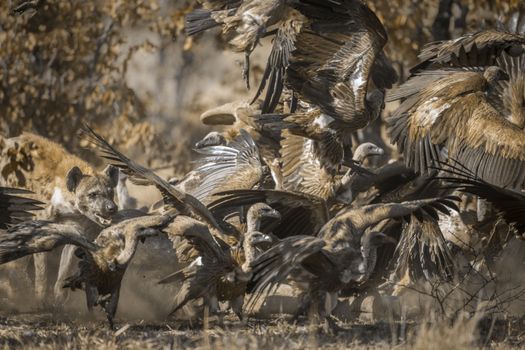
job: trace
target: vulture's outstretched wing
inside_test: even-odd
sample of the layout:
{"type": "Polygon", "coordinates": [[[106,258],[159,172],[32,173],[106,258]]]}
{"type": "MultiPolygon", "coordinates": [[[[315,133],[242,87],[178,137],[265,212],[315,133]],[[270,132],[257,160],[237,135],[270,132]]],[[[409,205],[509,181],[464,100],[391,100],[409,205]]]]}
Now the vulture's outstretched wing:
{"type": "Polygon", "coordinates": [[[220,19],[227,15],[232,15],[240,5],[242,1],[238,0],[202,0],[204,1],[197,1],[202,4],[203,8],[194,10],[186,15],[185,19],[186,23],[185,28],[186,35],[190,36],[195,35],[220,25],[220,19]]]}
{"type": "Polygon", "coordinates": [[[334,270],[334,265],[327,256],[323,253],[322,249],[326,244],[323,240],[309,236],[295,236],[284,239],[262,254],[252,262],[251,266],[253,275],[248,287],[248,292],[252,295],[247,305],[248,309],[253,308],[262,297],[262,301],[277,288],[287,278],[289,274],[301,264],[306,259],[314,259],[318,262],[317,267],[330,271],[334,270]]]}
{"type": "Polygon", "coordinates": [[[274,39],[272,48],[261,82],[252,102],[256,101],[262,93],[265,87],[267,87],[266,93],[261,107],[262,113],[272,113],[278,104],[284,87],[285,74],[287,69],[292,52],[295,48],[296,37],[302,27],[302,23],[306,20],[300,14],[294,11],[289,11],[289,18],[282,22],[274,39]]]}
{"type": "Polygon", "coordinates": [[[348,127],[356,130],[367,125],[370,120],[366,104],[367,86],[371,68],[375,59],[377,43],[372,44],[373,39],[368,32],[357,34],[341,44],[323,36],[308,32],[302,32],[298,37],[295,50],[287,72],[287,85],[302,99],[320,107],[322,112],[342,122],[348,127]]]}
{"type": "Polygon", "coordinates": [[[418,172],[425,173],[439,161],[454,158],[476,173],[484,180],[502,186],[522,187],[525,183],[525,131],[502,116],[489,102],[484,91],[487,87],[487,83],[482,74],[475,72],[458,72],[450,74],[438,71],[438,80],[429,72],[419,77],[417,85],[408,83],[408,87],[401,87],[396,96],[406,98],[387,121],[392,140],[404,154],[407,165],[418,172]],[[444,156],[442,152],[445,147],[448,155],[444,156]],[[415,91],[418,86],[423,88],[419,91],[415,91]]]}
{"type": "MultiPolygon", "coordinates": [[[[381,53],[387,39],[385,29],[375,14],[361,1],[332,2],[300,1],[298,6],[313,22],[309,31],[303,31],[297,36],[296,49],[293,53],[287,73],[287,85],[304,100],[319,106],[323,112],[344,123],[348,127],[356,130],[367,125],[372,117],[367,106],[368,83],[374,67],[389,75],[396,71],[382,69],[390,64],[381,53]],[[382,62],[375,63],[379,56],[382,62]]],[[[380,89],[391,85],[391,77],[374,80],[380,89]]]]}
{"type": "Polygon", "coordinates": [[[36,200],[20,196],[18,195],[30,195],[32,192],[22,189],[4,187],[0,187],[0,229],[6,229],[9,224],[12,224],[26,220],[33,216],[32,211],[41,210],[44,203],[36,200]]]}
{"type": "Polygon", "coordinates": [[[189,242],[192,247],[198,252],[198,255],[202,257],[203,263],[207,264],[230,263],[223,249],[226,245],[219,238],[214,236],[207,225],[190,217],[184,216],[177,216],[165,231],[167,232],[169,238],[174,242],[178,242],[177,237],[182,237],[189,242]]]}
{"type": "Polygon", "coordinates": [[[344,150],[342,141],[337,132],[332,129],[326,128],[318,128],[312,132],[308,132],[309,137],[294,135],[302,132],[293,126],[292,130],[284,130],[282,133],[281,150],[280,149],[281,156],[283,183],[284,189],[291,191],[300,192],[326,199],[334,197],[336,188],[335,177],[343,162],[344,158],[344,150]]]}
{"type": "Polygon", "coordinates": [[[400,240],[396,249],[393,262],[394,270],[391,275],[390,279],[394,282],[405,278],[407,274],[411,281],[416,282],[423,280],[431,282],[448,280],[454,277],[456,272],[455,268],[454,259],[448,247],[445,239],[436,220],[428,216],[423,215],[421,220],[414,216],[411,217],[410,222],[405,224],[400,240]]]}
{"type": "Polygon", "coordinates": [[[202,220],[215,228],[221,229],[213,216],[199,200],[192,196],[182,192],[173,187],[169,182],[156,175],[153,171],[136,163],[117,150],[112,146],[103,138],[90,128],[89,126],[85,125],[83,131],[89,138],[99,149],[103,157],[111,162],[111,164],[123,170],[127,175],[136,177],[145,180],[151,184],[156,186],[158,190],[162,193],[165,203],[171,205],[182,214],[194,217],[199,220],[202,220]]]}
{"type": "Polygon", "coordinates": [[[244,130],[240,128],[240,135],[232,142],[227,146],[213,146],[195,150],[205,156],[197,161],[198,167],[194,170],[202,175],[202,180],[198,187],[191,194],[201,200],[209,199],[210,196],[215,193],[232,189],[251,189],[261,182],[263,175],[263,167],[258,148],[251,136],[244,130]]]}
{"type": "Polygon", "coordinates": [[[58,224],[48,221],[29,221],[12,226],[6,231],[0,231],[0,265],[31,254],[47,252],[64,245],[69,244],[75,245],[87,250],[94,250],[99,249],[97,245],[87,240],[77,228],[76,226],[65,224],[58,224]]]}
{"type": "Polygon", "coordinates": [[[474,33],[467,34],[457,39],[431,43],[426,45],[419,55],[420,63],[411,69],[411,72],[416,72],[427,68],[456,67],[482,67],[491,66],[496,64],[496,60],[502,53],[506,53],[515,56],[525,53],[525,36],[515,33],[490,29],[474,33]]]}
{"type": "Polygon", "coordinates": [[[497,60],[498,66],[504,70],[509,76],[509,80],[504,80],[497,82],[494,88],[488,91],[488,100],[502,115],[522,129],[525,127],[525,55],[517,57],[513,57],[504,53],[497,60]]]}
{"type": "Polygon", "coordinates": [[[263,202],[269,205],[281,214],[281,221],[272,220],[268,223],[263,220],[261,230],[265,232],[272,232],[276,237],[283,238],[298,235],[316,235],[318,231],[329,219],[329,214],[324,200],[320,198],[305,194],[274,190],[234,190],[218,193],[222,197],[210,204],[209,208],[216,216],[223,217],[230,215],[240,207],[248,207],[257,203],[263,202]]]}
{"type": "Polygon", "coordinates": [[[324,226],[317,235],[328,241],[337,240],[344,240],[351,241],[355,235],[359,236],[366,229],[386,219],[404,218],[409,220],[410,216],[414,215],[419,218],[426,214],[438,221],[438,212],[448,215],[451,209],[458,211],[460,210],[454,202],[460,199],[454,196],[449,196],[441,198],[436,198],[406,201],[399,203],[375,204],[365,206],[358,208],[350,208],[341,211],[324,226]]]}
{"type": "Polygon", "coordinates": [[[441,164],[442,170],[446,175],[438,177],[446,183],[445,188],[457,190],[478,196],[492,203],[507,223],[513,224],[520,234],[525,234],[525,195],[519,192],[499,187],[486,182],[478,177],[471,171],[456,161],[453,165],[447,164],[441,164]]]}

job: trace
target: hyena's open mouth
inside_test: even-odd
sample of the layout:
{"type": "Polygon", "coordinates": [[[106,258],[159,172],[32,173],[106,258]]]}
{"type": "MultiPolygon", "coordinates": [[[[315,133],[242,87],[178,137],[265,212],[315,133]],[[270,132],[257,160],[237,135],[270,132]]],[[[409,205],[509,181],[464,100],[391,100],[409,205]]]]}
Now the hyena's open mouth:
{"type": "Polygon", "coordinates": [[[111,223],[111,218],[106,218],[101,215],[97,214],[94,214],[95,217],[101,225],[105,226],[109,226],[111,223]]]}

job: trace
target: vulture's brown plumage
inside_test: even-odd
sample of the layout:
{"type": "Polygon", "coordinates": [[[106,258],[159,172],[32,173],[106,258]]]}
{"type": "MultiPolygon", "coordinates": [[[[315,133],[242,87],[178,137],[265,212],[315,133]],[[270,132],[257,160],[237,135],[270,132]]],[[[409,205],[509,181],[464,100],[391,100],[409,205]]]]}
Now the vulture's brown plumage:
{"type": "MultiPolygon", "coordinates": [[[[437,218],[437,211],[449,214],[449,208],[456,208],[452,198],[422,200],[398,203],[380,204],[348,209],[342,211],[323,226],[319,232],[312,232],[312,236],[294,236],[286,238],[258,257],[252,265],[253,277],[249,288],[253,295],[250,301],[252,307],[256,302],[270,293],[290,275],[294,281],[307,288],[306,292],[309,296],[304,300],[316,302],[326,293],[335,293],[341,290],[350,282],[363,282],[369,277],[375,266],[377,247],[392,240],[383,233],[365,230],[385,219],[408,216],[415,213],[426,213],[437,218]],[[305,275],[303,270],[310,274],[305,275]]],[[[328,316],[332,310],[319,310],[322,316],[328,316]]]]}
{"type": "Polygon", "coordinates": [[[250,0],[236,1],[202,1],[203,9],[198,9],[187,15],[187,34],[192,35],[217,26],[221,26],[223,35],[235,51],[245,52],[247,58],[243,76],[248,79],[249,55],[263,36],[275,34],[272,48],[263,77],[255,96],[254,101],[261,95],[265,87],[267,91],[262,104],[262,113],[272,113],[279,101],[286,79],[291,78],[286,85],[307,98],[322,101],[321,97],[332,99],[331,93],[338,95],[333,106],[323,105],[333,112],[338,108],[338,104],[347,109],[352,109],[349,103],[344,106],[343,94],[349,94],[345,100],[357,101],[355,113],[366,112],[364,107],[368,77],[373,64],[376,71],[373,74],[375,84],[379,87],[391,86],[397,79],[394,71],[382,51],[387,39],[386,32],[376,15],[361,0],[352,0],[343,2],[302,0],[290,2],[281,0],[259,1],[250,0]],[[354,80],[350,89],[338,84],[349,79],[354,80]],[[318,87],[323,89],[318,96],[311,95],[312,87],[318,87]],[[307,70],[309,77],[302,76],[307,70]],[[293,74],[289,70],[295,65],[293,74]],[[267,31],[272,25],[275,30],[267,31]],[[319,84],[321,80],[328,85],[319,84]],[[307,62],[311,57],[314,62],[307,62]],[[305,82],[305,89],[300,87],[305,82]],[[375,64],[376,57],[380,60],[375,64]],[[313,71],[320,67],[318,72],[313,71]]]}
{"type": "Polygon", "coordinates": [[[198,254],[188,266],[162,279],[159,283],[182,282],[182,286],[176,296],[172,313],[176,312],[190,301],[201,298],[213,309],[217,309],[216,301],[228,301],[233,310],[239,318],[243,319],[242,307],[247,284],[251,276],[250,264],[260,252],[260,245],[271,243],[271,237],[259,231],[260,223],[263,218],[274,220],[281,218],[279,213],[264,203],[258,203],[251,206],[247,215],[247,227],[240,240],[233,244],[214,238],[207,227],[191,219],[184,217],[177,218],[172,225],[177,227],[171,231],[184,236],[197,251],[198,254]]]}
{"type": "Polygon", "coordinates": [[[160,234],[160,230],[166,226],[174,218],[170,215],[152,215],[126,220],[104,229],[97,237],[93,243],[86,239],[77,225],[67,224],[59,224],[48,221],[29,221],[13,226],[6,232],[0,230],[0,263],[2,264],[28,255],[50,251],[58,247],[69,244],[79,247],[77,254],[81,259],[77,273],[67,278],[63,287],[73,289],[83,289],[86,294],[87,307],[90,311],[94,305],[100,305],[104,310],[111,328],[113,328],[113,321],[117,308],[121,282],[128,265],[135,253],[138,242],[147,237],[160,234]]]}
{"type": "Polygon", "coordinates": [[[502,218],[509,224],[513,225],[519,237],[525,238],[525,196],[523,193],[510,189],[497,186],[489,183],[480,178],[473,172],[456,161],[453,165],[447,164],[442,164],[442,174],[439,178],[445,182],[444,188],[458,190],[465,193],[473,194],[490,202],[502,218]]]}
{"type": "Polygon", "coordinates": [[[495,89],[499,81],[510,78],[500,67],[490,66],[484,72],[443,70],[435,71],[426,71],[414,76],[392,93],[390,100],[403,99],[402,103],[387,121],[392,140],[404,154],[407,165],[421,173],[426,173],[436,162],[454,158],[476,173],[484,180],[502,186],[522,187],[525,183],[525,130],[505,118],[504,112],[496,109],[490,102],[486,92],[495,89]]]}

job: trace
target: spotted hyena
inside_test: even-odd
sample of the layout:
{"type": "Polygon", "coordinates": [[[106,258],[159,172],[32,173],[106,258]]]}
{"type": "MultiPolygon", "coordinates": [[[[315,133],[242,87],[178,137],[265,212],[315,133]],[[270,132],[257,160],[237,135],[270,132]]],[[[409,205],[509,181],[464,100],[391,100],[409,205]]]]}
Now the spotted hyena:
{"type": "MultiPolygon", "coordinates": [[[[62,146],[43,137],[30,133],[24,133],[17,137],[0,140],[0,162],[1,180],[8,185],[19,187],[24,187],[35,192],[37,199],[49,203],[39,218],[56,218],[63,214],[74,213],[86,218],[92,225],[86,233],[90,232],[94,235],[111,223],[111,217],[117,210],[117,206],[114,200],[114,190],[118,182],[119,173],[117,168],[110,166],[99,172],[94,169],[90,164],[66,151],[62,146]]],[[[52,271],[44,253],[33,255],[35,274],[34,284],[37,301],[43,301],[50,285],[49,281],[52,271]]],[[[64,279],[67,268],[72,258],[72,248],[67,246],[62,251],[57,285],[64,279]]],[[[63,296],[60,288],[54,288],[59,297],[63,296]]]]}

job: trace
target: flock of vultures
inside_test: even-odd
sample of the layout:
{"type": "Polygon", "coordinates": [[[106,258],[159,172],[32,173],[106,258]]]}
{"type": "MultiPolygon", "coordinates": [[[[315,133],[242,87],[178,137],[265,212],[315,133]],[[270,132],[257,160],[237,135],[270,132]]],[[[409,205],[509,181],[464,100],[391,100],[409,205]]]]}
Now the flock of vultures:
{"type": "Polygon", "coordinates": [[[233,311],[242,322],[284,283],[296,288],[300,301],[296,316],[315,315],[329,329],[337,328],[332,312],[340,299],[372,290],[388,293],[409,285],[453,281],[462,273],[457,262],[459,256],[474,268],[474,257],[464,250],[470,244],[466,224],[492,226],[503,220],[513,233],[496,244],[485,236],[480,251],[487,261],[493,260],[509,240],[524,238],[525,228],[525,19],[521,12],[509,13],[497,27],[474,32],[451,40],[427,44],[405,82],[401,84],[384,50],[388,37],[377,15],[361,0],[199,0],[202,6],[186,16],[187,35],[218,29],[230,49],[246,54],[242,77],[249,87],[250,56],[265,37],[272,36],[272,47],[260,85],[251,101],[233,102],[205,112],[201,117],[203,124],[223,126],[194,145],[198,156],[195,169],[181,178],[167,180],[123,154],[86,124],[81,135],[89,140],[108,163],[103,172],[96,172],[92,166],[47,139],[28,133],[5,141],[20,148],[30,145],[26,160],[33,165],[25,174],[26,188],[0,188],[0,263],[13,267],[17,260],[31,255],[35,265],[35,298],[60,299],[63,288],[84,290],[88,309],[101,306],[112,328],[122,280],[139,244],[156,235],[169,238],[181,267],[158,282],[180,285],[168,306],[175,312],[191,302],[202,300],[203,310],[212,314],[233,311]],[[155,186],[163,199],[146,209],[138,209],[126,186],[128,180],[136,185],[155,186]],[[62,249],[57,281],[47,281],[40,273],[46,270],[45,252],[62,249]],[[400,101],[392,113],[382,113],[387,102],[400,101]],[[54,294],[45,291],[49,282],[55,283],[54,294]],[[41,196],[30,196],[30,189],[41,196]],[[492,249],[484,249],[490,240],[492,249]]]}

